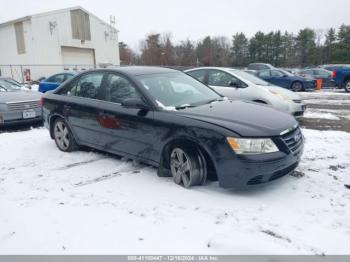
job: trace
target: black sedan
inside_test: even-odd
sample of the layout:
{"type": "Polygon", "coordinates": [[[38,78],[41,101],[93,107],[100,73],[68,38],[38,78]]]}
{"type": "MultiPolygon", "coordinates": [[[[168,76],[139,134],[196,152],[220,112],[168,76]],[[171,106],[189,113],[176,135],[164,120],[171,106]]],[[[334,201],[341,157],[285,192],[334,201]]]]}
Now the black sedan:
{"type": "Polygon", "coordinates": [[[269,107],[249,102],[228,100],[197,80],[181,72],[166,68],[146,67],[124,67],[117,69],[108,69],[88,71],[77,75],[54,91],[46,93],[42,100],[45,123],[60,150],[70,152],[83,145],[130,158],[158,167],[158,176],[173,176],[174,182],[187,188],[196,185],[203,185],[207,179],[218,179],[220,186],[227,188],[265,183],[281,177],[293,171],[298,165],[303,149],[303,136],[294,118],[269,107]]]}

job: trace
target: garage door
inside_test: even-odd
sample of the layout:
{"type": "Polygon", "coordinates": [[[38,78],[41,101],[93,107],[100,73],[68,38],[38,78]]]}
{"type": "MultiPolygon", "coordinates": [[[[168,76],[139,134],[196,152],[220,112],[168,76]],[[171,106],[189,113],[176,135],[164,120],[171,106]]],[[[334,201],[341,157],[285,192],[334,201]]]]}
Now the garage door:
{"type": "Polygon", "coordinates": [[[81,48],[69,47],[62,47],[62,53],[63,61],[64,65],[75,65],[79,66],[83,65],[86,66],[88,65],[92,67],[95,65],[94,50],[92,49],[81,48]]]}

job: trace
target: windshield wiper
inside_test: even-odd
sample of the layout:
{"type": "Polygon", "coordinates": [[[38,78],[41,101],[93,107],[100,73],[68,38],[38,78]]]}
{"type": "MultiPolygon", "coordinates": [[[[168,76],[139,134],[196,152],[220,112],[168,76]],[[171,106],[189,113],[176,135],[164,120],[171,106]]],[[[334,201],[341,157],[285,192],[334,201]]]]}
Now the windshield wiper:
{"type": "Polygon", "coordinates": [[[174,107],[176,108],[174,109],[179,110],[191,107],[195,107],[195,105],[188,104],[184,104],[182,105],[174,107]]]}
{"type": "Polygon", "coordinates": [[[223,101],[226,99],[223,97],[218,98],[212,99],[206,102],[206,104],[210,104],[210,103],[223,101]]]}

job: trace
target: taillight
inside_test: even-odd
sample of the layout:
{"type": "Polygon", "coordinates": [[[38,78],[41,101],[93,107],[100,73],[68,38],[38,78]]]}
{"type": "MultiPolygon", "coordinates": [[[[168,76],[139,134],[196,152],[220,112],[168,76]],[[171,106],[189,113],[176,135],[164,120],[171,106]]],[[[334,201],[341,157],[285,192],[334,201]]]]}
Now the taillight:
{"type": "Polygon", "coordinates": [[[44,97],[41,97],[39,104],[41,108],[42,107],[44,106],[44,97]]]}
{"type": "Polygon", "coordinates": [[[336,78],[336,70],[335,70],[333,71],[332,72],[332,78],[336,78]]]}

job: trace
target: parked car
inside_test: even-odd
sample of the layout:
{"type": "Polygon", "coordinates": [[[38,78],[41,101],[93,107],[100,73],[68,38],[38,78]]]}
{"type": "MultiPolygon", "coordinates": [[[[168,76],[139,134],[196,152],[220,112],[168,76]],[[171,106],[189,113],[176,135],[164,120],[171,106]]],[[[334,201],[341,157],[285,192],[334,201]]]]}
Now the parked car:
{"type": "Polygon", "coordinates": [[[340,69],[349,68],[350,66],[350,64],[325,64],[327,65],[322,65],[318,67],[325,69],[329,71],[334,71],[340,69]]]}
{"type": "Polygon", "coordinates": [[[74,72],[64,72],[62,73],[56,74],[42,80],[39,84],[39,92],[45,93],[45,92],[56,89],[57,87],[65,81],[71,78],[78,73],[74,72]]]}
{"type": "Polygon", "coordinates": [[[299,163],[303,150],[304,139],[297,122],[292,116],[278,111],[270,107],[249,102],[228,100],[200,82],[182,72],[166,68],[148,67],[122,67],[118,69],[106,69],[83,72],[63,84],[55,91],[45,93],[42,100],[45,125],[49,128],[51,137],[59,149],[66,152],[72,151],[83,145],[141,161],[157,167],[159,176],[173,176],[174,182],[187,188],[196,185],[201,185],[208,179],[219,179],[219,185],[226,188],[265,183],[279,178],[293,171],[299,163]]]}
{"type": "Polygon", "coordinates": [[[247,69],[250,70],[257,70],[255,71],[264,70],[275,69],[275,67],[270,64],[264,63],[252,63],[248,65],[247,69]]]}
{"type": "Polygon", "coordinates": [[[205,84],[210,86],[218,93],[231,99],[240,100],[246,100],[260,103],[267,104],[276,109],[293,115],[296,117],[300,117],[304,114],[305,107],[299,95],[286,89],[272,85],[265,81],[253,75],[243,71],[229,68],[211,67],[204,67],[184,71],[188,74],[194,77],[205,84]]]}
{"type": "Polygon", "coordinates": [[[19,83],[19,82],[12,78],[8,77],[0,77],[0,80],[2,80],[9,83],[14,85],[20,88],[21,89],[26,90],[31,89],[31,86],[28,84],[19,83]]]}
{"type": "Polygon", "coordinates": [[[312,78],[306,78],[294,75],[288,72],[281,69],[273,69],[271,70],[266,70],[258,71],[256,74],[257,76],[270,83],[275,85],[289,89],[296,92],[299,91],[311,91],[315,90],[316,86],[316,80],[312,78]]]}
{"type": "Polygon", "coordinates": [[[344,88],[346,92],[350,92],[350,67],[342,67],[344,68],[337,69],[333,72],[333,76],[335,80],[335,84],[340,88],[344,88]]]}
{"type": "Polygon", "coordinates": [[[5,126],[22,123],[30,123],[42,121],[42,113],[40,103],[41,94],[39,92],[29,91],[22,90],[22,88],[10,82],[0,78],[0,127],[5,126]]]}
{"type": "Polygon", "coordinates": [[[333,78],[333,72],[325,69],[319,68],[309,68],[307,69],[303,69],[298,71],[297,74],[300,76],[304,77],[308,77],[318,79],[322,79],[322,87],[333,87],[335,86],[335,82],[333,78]]]}

